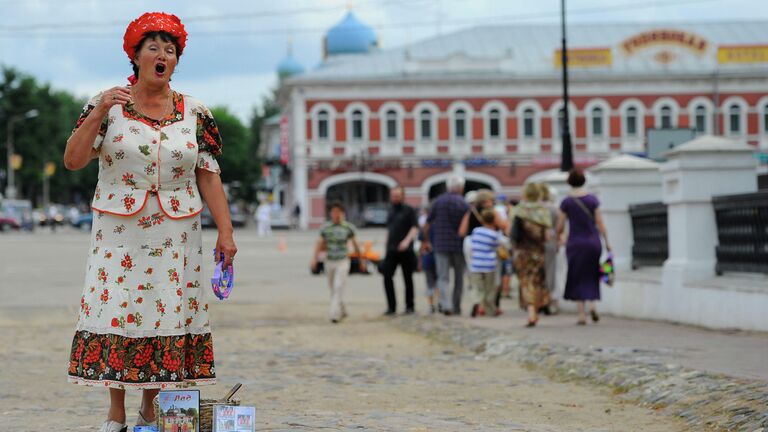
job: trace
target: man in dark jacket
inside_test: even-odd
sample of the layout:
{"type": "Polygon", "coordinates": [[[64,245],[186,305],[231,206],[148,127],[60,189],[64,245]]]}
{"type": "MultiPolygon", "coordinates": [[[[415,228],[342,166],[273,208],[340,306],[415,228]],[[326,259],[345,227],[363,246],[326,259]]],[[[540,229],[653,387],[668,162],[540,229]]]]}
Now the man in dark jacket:
{"type": "Polygon", "coordinates": [[[386,254],[382,269],[384,280],[384,287],[387,300],[387,309],[384,315],[394,315],[396,311],[396,300],[393,276],[399,264],[404,275],[406,314],[414,314],[414,290],[412,274],[415,270],[417,263],[412,243],[418,234],[418,218],[415,210],[404,202],[404,190],[402,186],[396,186],[390,190],[390,200],[392,205],[387,218],[387,231],[386,254]]]}

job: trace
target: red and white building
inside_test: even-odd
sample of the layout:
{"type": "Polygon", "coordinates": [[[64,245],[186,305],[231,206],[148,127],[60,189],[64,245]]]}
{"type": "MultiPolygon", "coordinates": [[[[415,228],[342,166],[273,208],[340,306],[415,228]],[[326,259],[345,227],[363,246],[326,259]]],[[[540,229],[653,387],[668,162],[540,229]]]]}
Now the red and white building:
{"type": "MultiPolygon", "coordinates": [[[[560,166],[561,78],[559,55],[560,34],[558,25],[510,25],[478,27],[387,50],[378,48],[374,33],[351,14],[326,35],[324,62],[313,71],[282,70],[280,98],[283,135],[283,181],[280,200],[288,210],[300,205],[302,227],[315,227],[324,221],[328,200],[346,201],[352,221],[360,221],[360,212],[387,201],[387,188],[399,184],[405,186],[407,202],[417,206],[427,205],[452,173],[463,174],[471,187],[486,186],[508,196],[518,196],[525,180],[560,166]]],[[[570,117],[576,165],[587,167],[617,153],[645,153],[646,131],[651,128],[694,128],[698,133],[721,134],[754,146],[758,157],[768,155],[768,22],[574,25],[569,26],[570,117]]],[[[274,128],[265,130],[269,149],[280,150],[279,121],[273,121],[274,128]]]]}

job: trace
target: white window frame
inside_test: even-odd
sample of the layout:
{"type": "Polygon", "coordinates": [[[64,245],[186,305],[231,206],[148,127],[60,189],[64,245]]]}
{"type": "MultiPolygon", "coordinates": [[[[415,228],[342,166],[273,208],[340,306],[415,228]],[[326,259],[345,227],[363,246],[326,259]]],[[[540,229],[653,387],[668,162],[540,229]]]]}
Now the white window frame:
{"type": "Polygon", "coordinates": [[[721,105],[720,111],[723,118],[723,122],[724,130],[722,131],[724,136],[736,139],[745,143],[748,135],[747,125],[748,125],[747,119],[749,112],[749,104],[741,97],[733,96],[726,99],[721,105]],[[731,132],[731,115],[730,110],[733,105],[740,107],[739,133],[735,134],[731,132]]]}
{"type": "Polygon", "coordinates": [[[333,143],[336,141],[335,124],[337,113],[335,109],[331,104],[325,103],[319,103],[314,105],[310,111],[310,115],[312,131],[312,144],[320,144],[333,143]],[[328,112],[328,138],[324,139],[319,139],[319,112],[324,111],[328,112]]]}
{"type": "Polygon", "coordinates": [[[618,110],[620,117],[621,143],[621,150],[636,152],[644,151],[645,130],[645,123],[646,107],[639,99],[631,98],[621,102],[618,110]],[[637,111],[636,135],[629,135],[627,129],[627,116],[629,108],[635,108],[637,111]]]}
{"type": "MultiPolygon", "coordinates": [[[[557,100],[549,107],[549,115],[551,119],[552,153],[562,153],[562,142],[559,119],[559,111],[563,108],[564,104],[562,100],[557,100]]],[[[576,138],[575,130],[576,118],[578,114],[578,110],[573,102],[569,101],[569,108],[568,112],[569,118],[569,129],[571,133],[572,142],[575,142],[576,138]]]]}
{"type": "Polygon", "coordinates": [[[505,144],[507,141],[507,119],[509,115],[507,107],[502,101],[495,100],[487,102],[482,108],[481,113],[484,122],[483,131],[483,137],[484,143],[483,148],[485,153],[498,154],[506,152],[505,144]],[[490,130],[491,112],[496,109],[499,113],[499,137],[491,137],[490,130]]]}
{"type": "Polygon", "coordinates": [[[526,99],[519,102],[515,110],[515,113],[518,120],[518,151],[522,153],[539,153],[541,146],[541,121],[543,111],[540,104],[536,100],[530,99],[526,99]],[[532,109],[534,114],[533,131],[534,133],[532,137],[528,137],[524,136],[525,124],[523,113],[528,109],[532,109]]]}
{"type": "Polygon", "coordinates": [[[710,98],[700,96],[692,99],[687,106],[687,108],[689,119],[689,127],[695,131],[696,131],[696,110],[700,107],[704,107],[705,113],[705,126],[703,134],[713,134],[713,119],[715,107],[710,98]]]}
{"type": "Polygon", "coordinates": [[[758,142],[759,148],[764,149],[768,149],[768,131],[767,133],[768,124],[766,124],[766,115],[768,115],[768,96],[765,96],[757,102],[756,110],[759,116],[758,123],[759,127],[758,134],[758,142]]]}
{"type": "Polygon", "coordinates": [[[440,110],[434,103],[428,102],[422,102],[417,104],[412,111],[415,121],[415,141],[423,143],[434,143],[438,141],[438,126],[437,128],[440,110]],[[431,111],[431,122],[430,126],[431,132],[429,140],[422,138],[422,124],[421,114],[423,110],[431,111]]]}
{"type": "Polygon", "coordinates": [[[474,111],[471,105],[464,101],[458,101],[453,103],[448,107],[449,127],[449,135],[451,143],[467,143],[473,141],[473,125],[474,111]],[[465,136],[462,138],[457,137],[456,132],[456,114],[459,110],[463,110],[465,114],[465,136]]]}
{"type": "Polygon", "coordinates": [[[346,120],[347,142],[354,143],[367,143],[370,139],[370,111],[367,105],[360,103],[352,103],[347,106],[344,112],[344,116],[346,120]],[[360,111],[362,115],[362,137],[358,138],[353,138],[353,113],[356,111],[360,111]]]}
{"type": "Polygon", "coordinates": [[[584,108],[584,114],[586,121],[586,143],[588,152],[610,152],[611,130],[610,120],[612,113],[611,105],[605,100],[600,98],[595,98],[588,101],[584,108]],[[593,118],[592,113],[595,108],[602,109],[602,114],[601,118],[603,131],[601,136],[595,136],[593,129],[593,118]]]}
{"type": "Polygon", "coordinates": [[[671,119],[671,128],[677,128],[678,124],[680,109],[679,104],[673,98],[667,97],[662,97],[655,101],[652,107],[652,111],[654,114],[654,128],[661,129],[662,108],[668,106],[670,109],[671,119]]]}
{"type": "Polygon", "coordinates": [[[378,115],[380,120],[381,140],[380,152],[382,156],[396,156],[402,154],[402,146],[405,140],[404,136],[404,132],[406,112],[402,104],[395,102],[386,102],[378,109],[378,115]],[[387,138],[387,112],[393,111],[397,114],[396,127],[396,139],[387,138]]]}

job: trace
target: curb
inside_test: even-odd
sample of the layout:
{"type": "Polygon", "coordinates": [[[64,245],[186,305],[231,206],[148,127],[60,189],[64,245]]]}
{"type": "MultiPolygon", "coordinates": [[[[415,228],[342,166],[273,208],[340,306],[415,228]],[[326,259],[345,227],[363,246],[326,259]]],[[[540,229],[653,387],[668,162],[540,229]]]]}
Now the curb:
{"type": "Polygon", "coordinates": [[[506,335],[502,331],[476,327],[440,318],[414,316],[396,318],[392,323],[403,330],[442,340],[446,340],[477,353],[478,359],[508,358],[545,373],[555,380],[564,381],[578,380],[607,386],[623,398],[664,414],[684,419],[693,430],[768,432],[768,383],[689,369],[678,365],[659,362],[641,350],[631,350],[616,352],[557,344],[520,341],[506,335]]]}

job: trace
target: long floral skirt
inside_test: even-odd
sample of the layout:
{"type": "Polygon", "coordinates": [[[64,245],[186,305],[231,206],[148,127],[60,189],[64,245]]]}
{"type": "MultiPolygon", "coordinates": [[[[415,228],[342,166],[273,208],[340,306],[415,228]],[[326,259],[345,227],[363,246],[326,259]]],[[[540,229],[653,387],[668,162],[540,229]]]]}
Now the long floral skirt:
{"type": "Polygon", "coordinates": [[[200,216],[174,220],[168,217],[161,210],[154,195],[150,195],[142,212],[132,216],[120,216],[94,211],[94,216],[84,289],[80,302],[79,318],[71,350],[68,380],[78,384],[119,388],[171,388],[215,383],[215,370],[205,285],[202,281],[201,265],[203,257],[200,221],[200,216]]]}
{"type": "Polygon", "coordinates": [[[539,247],[525,247],[516,249],[514,263],[516,272],[518,276],[520,291],[520,308],[526,308],[529,306],[533,306],[537,309],[550,304],[550,294],[546,287],[545,268],[545,253],[543,245],[539,247]]]}

